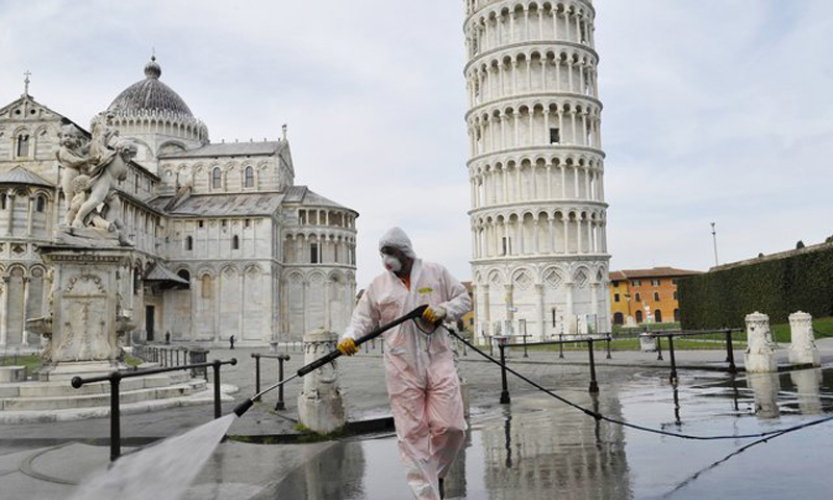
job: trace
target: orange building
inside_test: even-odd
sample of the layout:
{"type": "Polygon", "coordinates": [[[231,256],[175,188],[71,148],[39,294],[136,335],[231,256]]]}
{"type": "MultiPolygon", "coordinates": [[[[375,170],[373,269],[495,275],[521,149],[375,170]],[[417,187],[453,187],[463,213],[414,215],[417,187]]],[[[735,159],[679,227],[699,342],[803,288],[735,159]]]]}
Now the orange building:
{"type": "Polygon", "coordinates": [[[703,274],[698,271],[682,270],[669,267],[656,267],[651,269],[617,271],[610,273],[610,299],[612,320],[614,325],[635,325],[645,323],[679,322],[679,304],[677,296],[677,280],[682,277],[703,274]]]}

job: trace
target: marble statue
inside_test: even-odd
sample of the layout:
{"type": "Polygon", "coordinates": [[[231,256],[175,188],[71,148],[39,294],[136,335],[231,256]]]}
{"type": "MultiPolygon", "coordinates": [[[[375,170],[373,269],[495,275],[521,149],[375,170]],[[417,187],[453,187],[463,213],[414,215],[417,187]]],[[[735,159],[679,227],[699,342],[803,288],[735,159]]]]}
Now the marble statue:
{"type": "Polygon", "coordinates": [[[118,132],[110,124],[111,114],[97,116],[93,121],[92,139],[87,143],[73,124],[64,125],[61,131],[60,148],[55,155],[65,171],[61,182],[68,204],[68,208],[65,220],[65,232],[82,238],[102,239],[116,237],[121,246],[133,246],[127,237],[121,215],[121,202],[115,186],[127,178],[128,164],[137,155],[137,148],[133,140],[118,138],[118,132]]]}

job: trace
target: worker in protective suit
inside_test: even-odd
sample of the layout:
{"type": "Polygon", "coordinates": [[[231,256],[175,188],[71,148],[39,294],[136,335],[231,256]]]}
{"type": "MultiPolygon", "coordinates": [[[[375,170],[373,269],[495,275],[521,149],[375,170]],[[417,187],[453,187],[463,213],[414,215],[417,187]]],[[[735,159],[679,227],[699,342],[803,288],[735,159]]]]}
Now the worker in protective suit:
{"type": "Polygon", "coordinates": [[[409,484],[418,500],[437,500],[443,497],[443,480],[463,444],[466,425],[461,395],[448,333],[440,324],[444,320],[456,320],[471,310],[471,300],[466,290],[443,266],[417,259],[409,239],[401,228],[392,228],[382,236],[379,245],[386,271],[373,280],[355,308],[348,331],[341,336],[338,348],[343,354],[351,355],[358,351],[354,341],[382,325],[392,321],[421,305],[429,305],[422,318],[407,322],[384,333],[386,383],[398,438],[398,445],[409,484]]]}

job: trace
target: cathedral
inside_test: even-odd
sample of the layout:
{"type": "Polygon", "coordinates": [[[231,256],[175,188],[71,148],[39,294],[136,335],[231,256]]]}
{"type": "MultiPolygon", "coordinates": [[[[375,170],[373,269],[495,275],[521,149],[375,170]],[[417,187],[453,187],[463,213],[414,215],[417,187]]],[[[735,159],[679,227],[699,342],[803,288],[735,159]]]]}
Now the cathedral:
{"type": "MultiPolygon", "coordinates": [[[[114,189],[127,241],[140,255],[132,271],[133,295],[128,301],[134,329],[126,343],[159,341],[225,343],[232,336],[245,346],[299,340],[303,333],[320,328],[339,332],[347,326],[356,294],[355,257],[357,212],[294,183],[295,172],[285,126],[278,140],[211,143],[207,126],[193,115],[185,101],[160,79],[162,71],[154,56],[144,69],[145,77],[118,94],[107,109],[95,116],[94,123],[106,122],[114,137],[130,139],[137,147],[127,175],[114,189]]],[[[42,339],[27,329],[27,320],[45,316],[49,300],[49,266],[42,261],[37,248],[53,243],[56,232],[71,223],[74,201],[66,196],[71,180],[61,158],[62,140],[89,141],[95,134],[34,99],[29,93],[28,74],[23,95],[0,110],[0,351],[37,349],[42,339]]]]}

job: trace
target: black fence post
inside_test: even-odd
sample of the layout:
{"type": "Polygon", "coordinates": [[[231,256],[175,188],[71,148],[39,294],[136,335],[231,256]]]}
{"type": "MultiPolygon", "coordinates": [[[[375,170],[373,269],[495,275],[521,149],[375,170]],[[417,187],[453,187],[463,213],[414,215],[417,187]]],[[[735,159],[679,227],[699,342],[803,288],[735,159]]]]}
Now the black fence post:
{"type": "Polygon", "coordinates": [[[608,360],[612,359],[611,352],[611,337],[609,334],[606,339],[606,352],[607,350],[606,359],[608,359],[608,360]]]}
{"type": "Polygon", "coordinates": [[[559,358],[562,359],[564,358],[563,343],[563,334],[559,334],[559,358]]]}
{"type": "Polygon", "coordinates": [[[523,338],[524,346],[524,358],[528,358],[529,357],[527,347],[527,339],[528,335],[524,334],[523,338]]]}
{"type": "Polygon", "coordinates": [[[213,363],[214,375],[214,413],[215,419],[220,418],[222,413],[221,406],[221,390],[220,392],[221,379],[220,375],[221,361],[215,359],[213,363]]]}
{"type": "Polygon", "coordinates": [[[120,455],[120,400],[120,392],[119,394],[121,374],[117,371],[113,371],[110,376],[111,392],[111,407],[110,411],[111,423],[110,452],[110,461],[112,462],[118,459],[120,455]]]}
{"type": "MultiPolygon", "coordinates": [[[[255,359],[255,384],[256,382],[255,394],[259,394],[261,390],[260,377],[260,354],[256,353],[251,353],[251,357],[255,359]]],[[[261,400],[260,396],[253,401],[259,402],[261,400]]]]}
{"type": "MultiPolygon", "coordinates": [[[[284,378],[284,361],[288,361],[291,356],[282,354],[278,356],[278,382],[282,381],[284,378]]],[[[275,407],[275,410],[285,410],[284,393],[284,388],[281,384],[278,389],[278,400],[275,407]]]]}
{"type": "Polygon", "coordinates": [[[502,390],[500,398],[500,404],[510,404],[510,396],[508,391],[508,387],[506,367],[504,340],[500,338],[498,346],[500,352],[501,368],[502,390]]]}
{"type": "Polygon", "coordinates": [[[594,393],[599,392],[599,389],[596,377],[596,373],[594,355],[594,348],[592,339],[588,339],[587,343],[588,343],[589,358],[590,368],[591,380],[589,388],[589,392],[594,393]]]}
{"type": "Polygon", "coordinates": [[[733,346],[732,332],[730,329],[726,329],[727,353],[727,362],[729,362],[729,372],[733,374],[737,373],[737,369],[735,363],[734,357],[733,346]]]}
{"type": "Polygon", "coordinates": [[[656,346],[658,355],[657,360],[659,361],[663,361],[664,359],[662,355],[661,337],[660,336],[656,336],[655,338],[656,342],[656,346]]]}
{"type": "Polygon", "coordinates": [[[678,378],[676,366],[675,354],[673,340],[673,335],[669,334],[668,337],[669,348],[671,367],[670,381],[673,383],[677,382],[678,378]]]}

